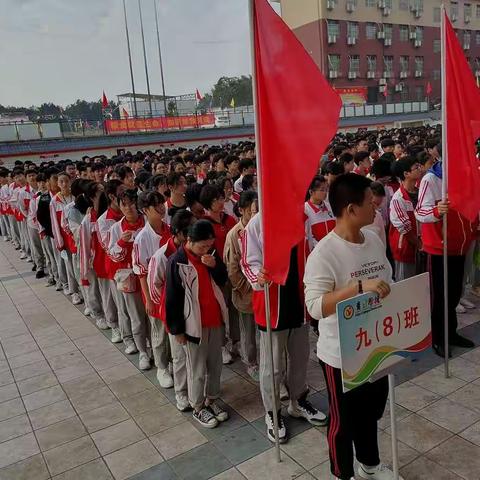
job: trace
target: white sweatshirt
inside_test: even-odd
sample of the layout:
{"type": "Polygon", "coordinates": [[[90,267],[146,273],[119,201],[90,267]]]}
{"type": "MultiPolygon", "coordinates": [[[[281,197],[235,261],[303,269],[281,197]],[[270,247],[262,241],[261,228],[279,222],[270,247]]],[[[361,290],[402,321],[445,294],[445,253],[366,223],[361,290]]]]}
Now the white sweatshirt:
{"type": "Polygon", "coordinates": [[[362,232],[364,236],[364,241],[361,245],[347,242],[332,231],[318,243],[307,259],[304,281],[305,285],[305,298],[307,310],[312,317],[319,320],[319,336],[317,346],[317,355],[320,360],[335,368],[341,368],[340,349],[338,334],[338,321],[336,313],[324,318],[322,310],[323,295],[345,287],[353,281],[373,279],[381,279],[389,283],[392,283],[392,270],[385,253],[385,248],[380,238],[374,233],[368,230],[362,232]]]}

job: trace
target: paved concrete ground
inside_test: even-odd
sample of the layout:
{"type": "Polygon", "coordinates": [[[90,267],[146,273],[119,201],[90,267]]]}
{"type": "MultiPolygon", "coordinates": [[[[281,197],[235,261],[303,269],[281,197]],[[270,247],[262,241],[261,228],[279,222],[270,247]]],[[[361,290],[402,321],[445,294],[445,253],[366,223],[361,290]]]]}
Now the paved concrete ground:
{"type": "MultiPolygon", "coordinates": [[[[172,392],[159,388],[153,369],[145,374],[137,370],[137,356],[125,356],[120,346],[116,346],[61,294],[43,286],[30,271],[31,265],[20,261],[12,247],[2,242],[0,251],[0,480],[57,480],[152,479],[161,480],[184,479],[248,480],[267,479],[329,479],[326,428],[313,428],[304,422],[287,419],[291,440],[283,448],[283,463],[276,465],[271,445],[265,437],[261,400],[257,386],[251,382],[239,361],[223,371],[222,399],[230,413],[230,420],[212,431],[192,423],[191,415],[178,413],[172,402],[172,392]]],[[[403,383],[397,388],[399,448],[403,476],[408,480],[478,480],[480,476],[480,348],[460,355],[452,361],[452,379],[444,379],[440,360],[430,352],[401,371],[397,380],[403,383]]],[[[312,353],[309,369],[309,382],[314,392],[312,399],[317,406],[326,406],[323,377],[312,353]]],[[[480,345],[480,324],[477,313],[460,317],[464,331],[480,345]]],[[[387,414],[381,425],[380,439],[383,459],[390,462],[390,440],[387,414]]]]}

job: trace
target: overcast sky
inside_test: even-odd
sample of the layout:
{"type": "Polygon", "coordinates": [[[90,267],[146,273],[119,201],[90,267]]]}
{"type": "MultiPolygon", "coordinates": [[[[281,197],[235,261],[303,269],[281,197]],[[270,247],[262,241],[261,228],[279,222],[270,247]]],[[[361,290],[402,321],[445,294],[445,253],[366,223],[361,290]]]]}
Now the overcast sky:
{"type": "MultiPolygon", "coordinates": [[[[125,37],[122,0],[0,0],[0,105],[27,106],[51,101],[65,106],[78,98],[90,100],[98,99],[104,89],[109,99],[116,99],[117,94],[131,91],[131,86],[125,37]]],[[[247,0],[159,0],[159,17],[167,94],[174,95],[194,92],[196,87],[204,94],[222,75],[233,76],[250,73],[250,63],[247,0]]],[[[154,15],[153,0],[141,0],[143,13],[150,77],[151,93],[161,94],[161,87],[154,15]]],[[[134,67],[136,92],[146,92],[146,86],[137,0],[126,0],[134,67]]]]}

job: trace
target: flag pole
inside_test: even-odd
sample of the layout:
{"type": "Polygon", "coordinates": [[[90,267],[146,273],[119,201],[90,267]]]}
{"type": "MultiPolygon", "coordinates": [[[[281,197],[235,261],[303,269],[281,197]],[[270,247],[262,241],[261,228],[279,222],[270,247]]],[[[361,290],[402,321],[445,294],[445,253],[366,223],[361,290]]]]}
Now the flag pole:
{"type": "Polygon", "coordinates": [[[157,0],[153,0],[155,12],[156,31],[157,37],[157,42],[159,57],[160,69],[162,88],[163,99],[164,109],[164,116],[168,115],[167,114],[167,106],[166,93],[164,75],[161,44],[160,37],[159,28],[158,15],[157,4],[157,0]]]}
{"type": "MultiPolygon", "coordinates": [[[[258,196],[260,214],[263,214],[262,198],[261,167],[260,135],[259,131],[258,108],[258,103],[256,85],[255,39],[254,28],[255,28],[254,15],[255,6],[254,4],[255,0],[248,0],[249,10],[250,37],[251,51],[252,85],[254,112],[254,117],[256,148],[258,196]]],[[[275,447],[277,462],[281,462],[281,458],[279,438],[278,411],[274,364],[273,352],[270,303],[269,292],[269,285],[267,282],[264,286],[265,307],[267,334],[267,357],[269,365],[271,379],[273,414],[275,442],[275,447]]]]}
{"type": "Polygon", "coordinates": [[[138,115],[135,88],[134,76],[132,62],[131,50],[129,34],[128,26],[127,15],[125,0],[123,0],[124,19],[125,23],[125,27],[127,46],[128,55],[132,90],[134,106],[134,112],[136,118],[138,115]]]}
{"type": "Polygon", "coordinates": [[[152,103],[150,87],[148,67],[145,40],[144,31],[143,18],[141,4],[141,0],[138,0],[138,6],[140,22],[143,53],[145,70],[148,98],[150,118],[153,116],[152,107],[152,103]]]}
{"type": "MultiPolygon", "coordinates": [[[[448,201],[448,149],[447,126],[446,81],[446,28],[445,19],[446,13],[444,4],[442,4],[441,29],[441,87],[442,109],[442,201],[448,201]]],[[[449,367],[449,319],[448,310],[449,306],[448,295],[448,255],[447,234],[448,230],[447,221],[447,215],[443,215],[442,219],[443,223],[442,227],[443,241],[443,259],[444,311],[444,351],[445,355],[444,360],[445,378],[450,378],[449,367]]]]}

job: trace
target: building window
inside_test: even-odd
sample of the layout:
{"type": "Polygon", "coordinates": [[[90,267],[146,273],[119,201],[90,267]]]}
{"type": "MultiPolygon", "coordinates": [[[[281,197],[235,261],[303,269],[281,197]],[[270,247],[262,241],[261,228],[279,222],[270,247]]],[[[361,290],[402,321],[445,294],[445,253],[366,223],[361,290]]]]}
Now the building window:
{"type": "Polygon", "coordinates": [[[328,23],[328,36],[333,36],[338,37],[340,32],[340,28],[339,23],[338,21],[329,20],[328,23]]]}
{"type": "Polygon", "coordinates": [[[438,70],[433,70],[433,80],[440,80],[441,76],[441,71],[437,69],[438,70]]]}
{"type": "Polygon", "coordinates": [[[471,40],[471,31],[466,30],[464,31],[463,44],[464,48],[470,48],[471,40]]]}
{"type": "Polygon", "coordinates": [[[357,74],[357,76],[360,72],[360,56],[358,55],[351,55],[349,58],[349,72],[353,72],[357,74]]]}
{"type": "Polygon", "coordinates": [[[368,7],[376,7],[377,3],[376,0],[365,0],[365,6],[368,7]]]}
{"type": "Polygon", "coordinates": [[[421,75],[423,75],[424,61],[424,57],[422,56],[416,56],[415,59],[415,70],[416,72],[420,72],[421,75]]]}
{"type": "Polygon", "coordinates": [[[409,100],[409,89],[408,85],[404,84],[402,90],[400,94],[401,101],[405,101],[404,102],[409,100]]]}
{"type": "Polygon", "coordinates": [[[433,42],[433,52],[436,53],[440,53],[441,51],[441,40],[439,39],[435,39],[433,42]]]}
{"type": "Polygon", "coordinates": [[[436,23],[440,23],[441,21],[441,8],[439,7],[434,7],[433,12],[433,16],[435,24],[436,23]]]}
{"type": "Polygon", "coordinates": [[[389,56],[384,56],[384,67],[385,77],[388,78],[393,77],[393,71],[394,73],[393,64],[394,58],[395,57],[387,55],[389,56]]]}
{"type": "Polygon", "coordinates": [[[340,55],[334,54],[330,54],[328,55],[329,69],[334,71],[338,73],[340,70],[340,63],[341,59],[340,55]]]}
{"type": "Polygon", "coordinates": [[[393,35],[393,28],[392,24],[384,24],[384,26],[385,38],[390,39],[392,39],[393,35]]]}
{"type": "Polygon", "coordinates": [[[409,56],[400,56],[400,68],[401,72],[408,72],[409,70],[409,56]]]}
{"type": "Polygon", "coordinates": [[[416,27],[415,31],[416,33],[416,40],[418,40],[423,41],[424,35],[424,31],[423,27],[417,26],[416,27]]]}
{"type": "Polygon", "coordinates": [[[393,7],[393,0],[385,0],[385,7],[391,10],[393,7]]]}
{"type": "Polygon", "coordinates": [[[476,9],[476,18],[479,19],[480,19],[480,4],[477,4],[476,9]]]}
{"type": "Polygon", "coordinates": [[[367,55],[367,71],[370,72],[376,72],[377,68],[377,59],[376,55],[367,55]]]}
{"type": "Polygon", "coordinates": [[[477,57],[474,62],[474,68],[475,72],[480,71],[480,58],[477,57]]]}
{"type": "Polygon", "coordinates": [[[468,22],[471,20],[472,16],[472,5],[470,4],[465,3],[464,6],[464,19],[467,23],[468,22]]]}
{"type": "Polygon", "coordinates": [[[400,41],[404,42],[409,41],[409,29],[408,25],[400,25],[399,27],[400,41]]]}
{"type": "Polygon", "coordinates": [[[422,101],[425,99],[424,86],[422,85],[415,87],[415,97],[416,101],[422,101]]]}
{"type": "Polygon", "coordinates": [[[347,22],[347,37],[352,38],[358,38],[359,34],[359,26],[357,22],[347,22]]]}
{"type": "Polygon", "coordinates": [[[399,10],[404,10],[404,11],[409,9],[409,0],[399,0],[399,10]]]}
{"type": "Polygon", "coordinates": [[[369,39],[376,39],[377,31],[377,24],[368,22],[366,25],[366,38],[369,39]]]}
{"type": "Polygon", "coordinates": [[[458,3],[456,2],[451,2],[450,11],[450,18],[452,21],[456,21],[458,17],[458,3]]]}

